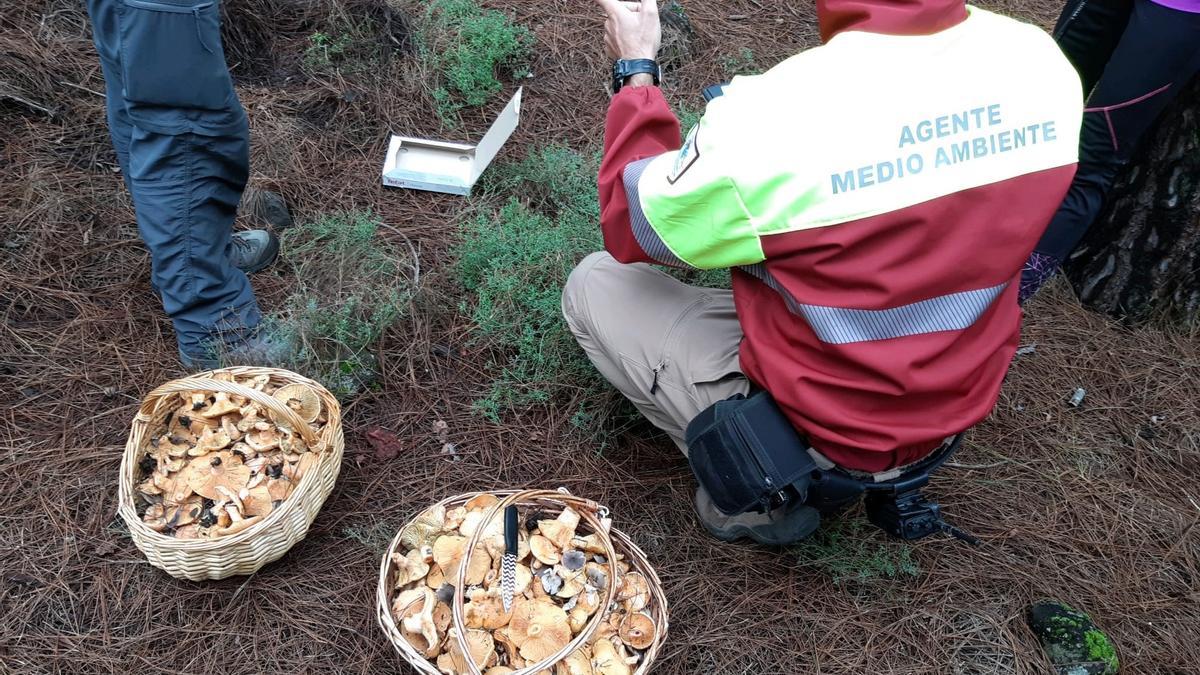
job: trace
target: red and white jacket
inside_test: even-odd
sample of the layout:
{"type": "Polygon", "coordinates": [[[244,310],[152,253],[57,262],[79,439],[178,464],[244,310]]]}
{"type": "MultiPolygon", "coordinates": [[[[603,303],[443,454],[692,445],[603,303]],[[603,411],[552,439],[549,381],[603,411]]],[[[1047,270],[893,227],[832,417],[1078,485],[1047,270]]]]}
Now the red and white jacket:
{"type": "Polygon", "coordinates": [[[1018,342],[1021,316],[1016,297],[1020,269],[1056,210],[1074,175],[1082,104],[1079,79],[1054,42],[1040,29],[954,1],[824,0],[817,3],[824,45],[792,57],[760,76],[735,78],[681,145],[679,123],[656,87],[628,88],[613,97],[599,181],[605,246],[619,261],[731,269],[736,306],[745,335],[740,352],[742,369],[752,381],[767,389],[813,446],[842,467],[879,472],[919,460],[949,436],[967,429],[989,415],[1018,342]]]}

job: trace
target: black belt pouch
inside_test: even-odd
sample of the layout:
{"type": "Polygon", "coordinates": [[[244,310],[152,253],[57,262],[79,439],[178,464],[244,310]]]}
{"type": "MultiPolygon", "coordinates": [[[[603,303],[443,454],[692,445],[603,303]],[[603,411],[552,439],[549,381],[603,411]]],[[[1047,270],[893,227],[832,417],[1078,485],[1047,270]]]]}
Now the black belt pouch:
{"type": "Polygon", "coordinates": [[[808,484],[817,468],[807,451],[807,446],[767,392],[760,391],[747,398],[741,395],[717,403],[700,413],[688,426],[686,433],[690,465],[700,484],[710,495],[715,506],[725,514],[734,515],[751,511],[765,511],[795,499],[804,502],[808,484]]]}

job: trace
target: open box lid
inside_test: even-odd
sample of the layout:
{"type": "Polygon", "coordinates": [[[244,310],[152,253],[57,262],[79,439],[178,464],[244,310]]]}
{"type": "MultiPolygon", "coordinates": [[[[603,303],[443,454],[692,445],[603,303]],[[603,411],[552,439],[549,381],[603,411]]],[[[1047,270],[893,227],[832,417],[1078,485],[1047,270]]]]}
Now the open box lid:
{"type": "Polygon", "coordinates": [[[523,89],[518,90],[478,145],[470,145],[392,135],[382,172],[382,181],[385,186],[467,195],[519,124],[523,89]]]}

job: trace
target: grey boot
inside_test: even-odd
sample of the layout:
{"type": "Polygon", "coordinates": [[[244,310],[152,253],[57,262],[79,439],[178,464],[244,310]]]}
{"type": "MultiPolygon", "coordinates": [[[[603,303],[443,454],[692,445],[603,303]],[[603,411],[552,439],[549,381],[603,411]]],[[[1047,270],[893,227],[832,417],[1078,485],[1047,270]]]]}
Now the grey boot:
{"type": "Polygon", "coordinates": [[[248,186],[243,193],[239,209],[240,213],[269,226],[278,231],[285,229],[293,225],[293,220],[285,200],[282,196],[277,193],[248,186]]]}
{"type": "Polygon", "coordinates": [[[247,274],[252,274],[266,268],[274,262],[278,256],[280,245],[278,237],[270,231],[264,230],[249,230],[236,232],[232,235],[230,252],[232,264],[247,274]]]}
{"type": "Polygon", "coordinates": [[[703,487],[698,487],[695,496],[695,507],[700,521],[713,536],[723,541],[732,542],[742,538],[748,538],[758,543],[770,546],[783,546],[799,542],[810,536],[819,527],[820,515],[816,509],[805,505],[786,506],[767,513],[749,512],[732,516],[724,514],[715,507],[710,496],[703,487]]]}
{"type": "Polygon", "coordinates": [[[256,330],[250,337],[223,344],[219,342],[210,343],[200,354],[189,353],[179,350],[180,362],[190,371],[210,370],[218,368],[239,365],[267,367],[279,367],[287,364],[287,359],[295,353],[296,345],[291,338],[276,331],[256,330]]]}

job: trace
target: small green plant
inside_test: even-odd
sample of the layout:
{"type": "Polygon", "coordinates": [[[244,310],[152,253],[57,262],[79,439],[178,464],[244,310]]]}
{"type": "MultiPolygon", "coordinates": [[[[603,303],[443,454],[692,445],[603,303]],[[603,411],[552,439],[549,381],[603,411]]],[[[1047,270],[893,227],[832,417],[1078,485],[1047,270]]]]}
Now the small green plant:
{"type": "Polygon", "coordinates": [[[463,108],[482,106],[501,90],[500,74],[504,71],[519,79],[528,73],[528,54],[533,41],[531,32],[500,11],[482,9],[476,0],[434,0],[427,6],[414,38],[423,67],[432,74],[431,93],[439,116],[449,125],[455,126],[458,114],[463,108]]]}
{"type": "Polygon", "coordinates": [[[754,75],[762,73],[762,68],[756,63],[754,52],[750,48],[744,47],[736,52],[723,55],[719,58],[719,64],[728,77],[743,75],[754,75]]]}
{"type": "Polygon", "coordinates": [[[843,517],[836,520],[818,530],[811,539],[798,545],[794,549],[802,566],[816,567],[825,571],[837,585],[862,584],[878,579],[916,578],[920,573],[920,565],[913,559],[911,546],[894,542],[878,543],[861,520],[843,517]]]}
{"type": "Polygon", "coordinates": [[[305,52],[304,61],[306,66],[313,70],[327,70],[332,68],[342,57],[350,45],[351,37],[348,33],[342,33],[332,36],[324,32],[318,31],[309,36],[309,45],[305,52]]]}
{"type": "Polygon", "coordinates": [[[294,270],[295,288],[279,310],[265,319],[266,330],[290,350],[277,358],[281,365],[322,382],[336,396],[350,396],[373,382],[378,362],[372,350],[384,333],[405,311],[418,281],[414,257],[394,250],[377,235],[382,222],[370,212],[334,213],[291,228],[282,235],[282,245],[294,270]]]}
{"type": "Polygon", "coordinates": [[[476,341],[492,348],[498,359],[489,365],[495,375],[487,393],[475,403],[478,411],[496,422],[506,409],[574,399],[577,407],[571,421],[579,430],[599,434],[613,422],[609,415],[618,398],[586,357],[567,328],[561,314],[561,291],[572,268],[587,254],[602,248],[595,176],[599,160],[558,146],[535,151],[519,164],[499,167],[480,192],[485,200],[501,195],[521,195],[521,199],[509,198],[498,211],[491,211],[464,225],[462,242],[457,246],[457,276],[472,298],[461,308],[474,320],[476,341]]]}
{"type": "Polygon", "coordinates": [[[383,553],[387,548],[394,533],[393,527],[382,521],[371,523],[358,523],[344,526],[341,533],[343,537],[379,554],[383,553]]]}

